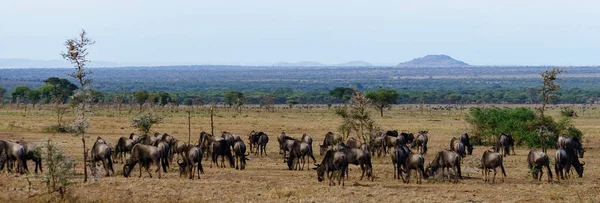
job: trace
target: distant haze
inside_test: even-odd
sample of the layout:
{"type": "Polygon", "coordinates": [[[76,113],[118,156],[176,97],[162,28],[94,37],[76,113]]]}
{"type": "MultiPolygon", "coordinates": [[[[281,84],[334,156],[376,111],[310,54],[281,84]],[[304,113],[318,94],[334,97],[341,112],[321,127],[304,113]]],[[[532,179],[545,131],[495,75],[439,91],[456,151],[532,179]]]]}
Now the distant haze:
{"type": "Polygon", "coordinates": [[[83,27],[97,43],[90,48],[89,60],[124,65],[177,65],[196,64],[267,65],[306,62],[331,65],[360,60],[376,66],[384,65],[391,66],[430,54],[444,54],[473,65],[600,65],[600,20],[600,1],[527,0],[467,0],[445,1],[440,0],[376,1],[341,0],[320,1],[242,0],[221,1],[187,0],[172,1],[152,0],[51,0],[2,0],[0,6],[0,58],[9,59],[59,60],[65,39],[75,37],[83,27]]]}

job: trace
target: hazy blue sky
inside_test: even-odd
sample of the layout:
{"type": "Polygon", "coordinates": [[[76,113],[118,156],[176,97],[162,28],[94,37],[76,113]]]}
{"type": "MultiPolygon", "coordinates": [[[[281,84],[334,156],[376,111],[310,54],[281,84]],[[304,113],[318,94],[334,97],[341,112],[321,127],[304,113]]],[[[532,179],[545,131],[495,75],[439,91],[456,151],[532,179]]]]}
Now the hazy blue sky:
{"type": "Polygon", "coordinates": [[[445,0],[433,1],[381,0],[367,1],[337,0],[333,1],[317,0],[290,1],[286,0],[218,0],[212,1],[180,0],[0,0],[0,58],[59,59],[63,41],[67,38],[74,37],[83,27],[97,43],[91,49],[90,59],[95,60],[149,64],[157,63],[238,64],[269,64],[277,62],[316,61],[324,63],[340,63],[352,60],[362,60],[376,64],[392,64],[429,54],[446,54],[471,64],[482,65],[600,65],[600,1],[504,0],[493,1],[479,0],[445,0]]]}

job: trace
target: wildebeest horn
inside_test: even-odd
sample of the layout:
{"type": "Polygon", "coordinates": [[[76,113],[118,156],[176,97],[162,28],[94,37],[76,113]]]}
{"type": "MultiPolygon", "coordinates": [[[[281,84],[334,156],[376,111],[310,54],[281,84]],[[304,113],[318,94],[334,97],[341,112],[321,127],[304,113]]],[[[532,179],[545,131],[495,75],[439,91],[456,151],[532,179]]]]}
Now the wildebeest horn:
{"type": "Polygon", "coordinates": [[[581,166],[584,166],[586,164],[585,161],[582,161],[581,166]]]}
{"type": "Polygon", "coordinates": [[[319,167],[321,164],[312,163],[316,166],[319,167]]]}
{"type": "Polygon", "coordinates": [[[181,161],[181,159],[179,158],[177,160],[178,165],[180,165],[184,163],[179,161],[181,161]]]}

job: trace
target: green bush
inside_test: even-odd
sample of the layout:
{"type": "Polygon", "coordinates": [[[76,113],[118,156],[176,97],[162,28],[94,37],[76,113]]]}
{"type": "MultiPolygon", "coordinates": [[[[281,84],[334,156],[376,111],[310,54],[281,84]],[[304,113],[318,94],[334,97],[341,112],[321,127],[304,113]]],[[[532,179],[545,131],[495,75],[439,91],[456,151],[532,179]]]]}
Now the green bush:
{"type": "Polygon", "coordinates": [[[569,108],[566,108],[561,110],[560,115],[563,117],[576,117],[577,115],[575,111],[573,109],[569,108]]]}
{"type": "Polygon", "coordinates": [[[542,119],[539,115],[537,115],[529,108],[519,108],[474,108],[470,110],[465,120],[472,125],[472,140],[474,144],[487,145],[492,145],[496,143],[497,135],[501,133],[512,134],[515,140],[515,145],[525,145],[529,147],[541,147],[542,143],[542,139],[540,139],[540,128],[545,141],[545,146],[555,146],[555,142],[559,135],[570,137],[577,137],[582,138],[583,133],[573,125],[570,117],[563,116],[557,123],[552,117],[546,116],[542,119]]]}

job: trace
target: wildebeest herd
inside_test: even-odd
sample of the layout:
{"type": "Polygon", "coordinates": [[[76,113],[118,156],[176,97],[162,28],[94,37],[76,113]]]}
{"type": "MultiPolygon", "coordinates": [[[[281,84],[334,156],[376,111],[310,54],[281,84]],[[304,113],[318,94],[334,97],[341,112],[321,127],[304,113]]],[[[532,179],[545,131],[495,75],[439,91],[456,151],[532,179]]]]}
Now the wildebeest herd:
{"type": "MultiPolygon", "coordinates": [[[[456,182],[462,179],[461,168],[462,159],[473,153],[474,148],[467,134],[452,138],[449,143],[449,148],[436,152],[433,160],[427,162],[424,157],[428,150],[429,131],[420,131],[416,134],[392,130],[388,131],[375,131],[370,134],[366,143],[351,137],[344,142],[342,136],[331,132],[326,133],[322,142],[319,146],[319,154],[323,157],[320,162],[315,159],[313,149],[313,137],[304,133],[299,140],[283,132],[278,136],[279,154],[283,154],[283,160],[289,170],[310,170],[308,165],[312,161],[315,166],[318,182],[324,181],[326,175],[330,185],[335,185],[334,177],[337,176],[337,185],[343,185],[348,176],[348,164],[360,166],[362,172],[360,180],[366,175],[367,179],[374,180],[372,157],[390,154],[394,172],[394,179],[401,179],[406,183],[410,182],[411,172],[415,171],[418,183],[427,178],[441,175],[442,179],[456,182]]],[[[219,137],[203,132],[199,133],[198,141],[193,144],[182,141],[166,133],[143,136],[131,133],[128,137],[120,137],[114,146],[98,136],[90,151],[89,165],[96,166],[101,163],[107,176],[115,173],[113,162],[123,163],[122,172],[123,177],[129,177],[137,164],[139,169],[138,177],[142,177],[142,169],[151,177],[150,167],[155,166],[155,171],[161,179],[161,173],[166,173],[175,158],[181,176],[187,175],[190,179],[199,178],[204,172],[202,160],[211,158],[211,168],[213,164],[220,168],[226,167],[225,160],[227,160],[229,167],[244,170],[251,152],[256,156],[267,156],[266,146],[269,142],[269,137],[266,133],[253,131],[248,135],[248,145],[242,140],[242,136],[223,131],[219,137]]],[[[15,142],[0,140],[0,171],[6,167],[9,172],[23,173],[28,173],[27,161],[32,160],[35,164],[35,172],[42,171],[41,149],[33,144],[20,140],[15,142]]],[[[557,180],[569,178],[571,166],[578,176],[582,177],[585,163],[578,160],[583,157],[585,151],[579,139],[560,136],[557,141],[556,151],[554,155],[554,168],[557,180]]],[[[497,137],[496,145],[483,152],[479,168],[482,172],[483,180],[494,182],[499,167],[503,182],[506,175],[503,160],[512,153],[514,154],[514,138],[509,134],[500,133],[497,137]],[[493,171],[493,177],[489,177],[493,171]]],[[[528,166],[534,179],[541,180],[543,175],[543,168],[547,171],[548,181],[552,181],[552,171],[550,167],[550,157],[542,151],[531,149],[527,157],[528,166]]]]}

